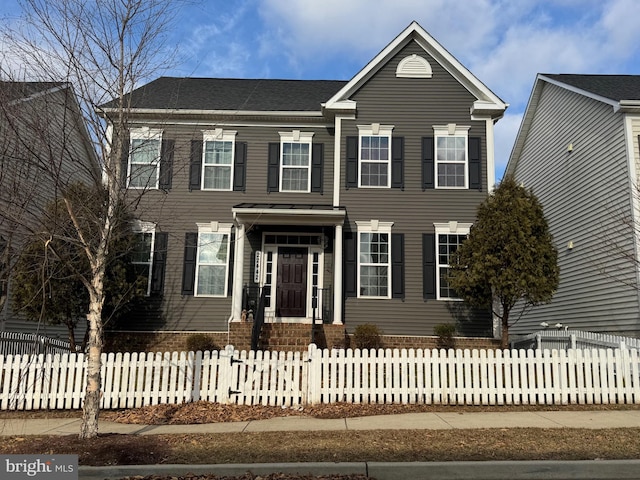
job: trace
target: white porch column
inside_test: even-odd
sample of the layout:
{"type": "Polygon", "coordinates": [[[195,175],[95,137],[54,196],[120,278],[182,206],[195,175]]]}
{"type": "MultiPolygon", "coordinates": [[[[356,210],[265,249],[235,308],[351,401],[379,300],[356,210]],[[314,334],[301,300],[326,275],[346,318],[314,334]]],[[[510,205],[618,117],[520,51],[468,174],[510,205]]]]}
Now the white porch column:
{"type": "Polygon", "coordinates": [[[236,322],[240,322],[242,317],[242,299],[243,281],[244,263],[245,229],[244,223],[236,226],[236,233],[234,253],[233,283],[232,294],[232,317],[229,321],[236,322]]]}
{"type": "Polygon", "coordinates": [[[333,290],[333,324],[342,324],[343,286],[343,232],[342,225],[336,225],[335,228],[334,251],[334,267],[333,290]]]}

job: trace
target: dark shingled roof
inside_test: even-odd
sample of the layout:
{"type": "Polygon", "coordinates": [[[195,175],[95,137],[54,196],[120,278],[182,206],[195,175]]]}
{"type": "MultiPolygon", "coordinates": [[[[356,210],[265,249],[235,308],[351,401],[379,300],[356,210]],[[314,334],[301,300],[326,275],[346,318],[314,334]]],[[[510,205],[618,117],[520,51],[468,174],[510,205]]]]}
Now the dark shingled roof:
{"type": "Polygon", "coordinates": [[[326,102],[345,85],[347,81],[310,80],[231,79],[219,78],[189,78],[161,77],[131,92],[133,108],[152,109],[215,110],[240,111],[320,111],[322,103],[326,102]]]}
{"type": "Polygon", "coordinates": [[[63,82],[24,82],[0,81],[0,95],[5,99],[10,100],[14,100],[28,97],[34,94],[65,85],[63,82]]]}
{"type": "Polygon", "coordinates": [[[570,74],[543,74],[545,77],[565,83],[600,96],[608,98],[616,101],[627,100],[640,100],[640,75],[592,75],[570,74]]]}

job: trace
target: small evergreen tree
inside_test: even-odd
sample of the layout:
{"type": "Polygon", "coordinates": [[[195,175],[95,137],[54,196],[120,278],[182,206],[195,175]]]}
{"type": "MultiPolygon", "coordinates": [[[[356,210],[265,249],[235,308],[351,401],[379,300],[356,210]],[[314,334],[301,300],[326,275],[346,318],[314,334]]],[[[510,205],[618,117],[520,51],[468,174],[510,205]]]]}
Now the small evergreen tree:
{"type": "Polygon", "coordinates": [[[506,176],[492,194],[478,207],[477,220],[471,228],[469,236],[455,253],[450,271],[450,284],[460,297],[475,307],[490,308],[501,320],[502,329],[501,348],[508,348],[509,326],[513,324],[510,314],[515,305],[520,301],[524,302],[524,308],[549,302],[557,288],[559,280],[559,269],[557,265],[557,252],[539,201],[531,190],[517,184],[513,176],[506,176]]]}
{"type": "MultiPolygon", "coordinates": [[[[101,187],[91,188],[81,184],[73,184],[65,194],[65,199],[73,203],[77,216],[72,219],[62,204],[65,200],[54,201],[45,209],[41,230],[31,236],[21,253],[15,267],[12,291],[13,299],[12,308],[30,320],[43,322],[48,324],[66,326],[71,349],[75,350],[74,330],[80,318],[86,320],[89,298],[85,285],[91,273],[90,266],[80,244],[68,241],[74,229],[79,228],[86,238],[95,238],[96,230],[95,219],[100,217],[105,206],[105,192],[101,187]]],[[[105,282],[105,314],[116,315],[122,312],[127,304],[146,293],[146,278],[139,277],[129,261],[129,254],[134,246],[135,236],[128,227],[126,212],[122,208],[120,228],[112,238],[108,258],[108,266],[105,282]]]]}

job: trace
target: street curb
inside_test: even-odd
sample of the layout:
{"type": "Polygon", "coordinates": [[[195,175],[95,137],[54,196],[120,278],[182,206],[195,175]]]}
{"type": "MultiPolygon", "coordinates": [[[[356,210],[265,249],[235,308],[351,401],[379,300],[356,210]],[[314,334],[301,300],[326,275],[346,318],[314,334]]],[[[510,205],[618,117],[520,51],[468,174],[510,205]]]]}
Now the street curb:
{"type": "Polygon", "coordinates": [[[342,463],[283,463],[188,465],[150,465],[99,467],[79,467],[79,480],[116,480],[129,476],[166,475],[179,476],[187,473],[200,474],[213,474],[221,476],[242,475],[249,471],[256,475],[280,472],[318,475],[339,474],[364,474],[379,480],[404,480],[408,478],[428,478],[432,480],[459,480],[463,479],[488,480],[640,480],[640,460],[586,460],[582,461],[497,461],[475,462],[364,462],[342,463]]]}

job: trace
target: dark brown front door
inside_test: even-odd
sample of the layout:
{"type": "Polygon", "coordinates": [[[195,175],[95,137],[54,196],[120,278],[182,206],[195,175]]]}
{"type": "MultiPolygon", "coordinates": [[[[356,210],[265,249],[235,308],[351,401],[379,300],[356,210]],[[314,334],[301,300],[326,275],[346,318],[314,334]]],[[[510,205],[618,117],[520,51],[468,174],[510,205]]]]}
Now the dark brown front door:
{"type": "Polygon", "coordinates": [[[280,247],[278,251],[277,296],[276,315],[280,317],[306,317],[307,283],[307,260],[308,252],[306,248],[286,247],[280,247]]]}

